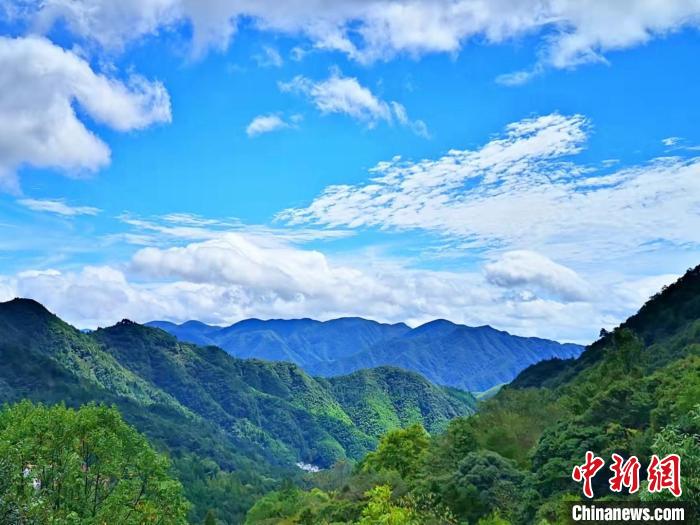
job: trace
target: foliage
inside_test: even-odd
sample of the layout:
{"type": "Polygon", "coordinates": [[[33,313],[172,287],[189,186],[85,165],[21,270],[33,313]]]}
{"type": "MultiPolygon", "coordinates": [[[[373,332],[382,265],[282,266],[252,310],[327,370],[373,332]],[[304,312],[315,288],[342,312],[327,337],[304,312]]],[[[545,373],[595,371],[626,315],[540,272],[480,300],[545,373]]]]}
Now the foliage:
{"type": "Polygon", "coordinates": [[[368,471],[396,471],[403,479],[408,480],[414,478],[423,465],[429,446],[429,437],[423,427],[417,424],[404,429],[398,429],[390,432],[381,439],[376,450],[368,454],[362,462],[361,469],[368,471]]]}
{"type": "Polygon", "coordinates": [[[0,522],[5,523],[101,524],[105,523],[134,524],[162,523],[185,524],[189,505],[183,496],[181,483],[171,477],[169,461],[150,447],[145,438],[124,422],[116,409],[91,404],[75,411],[64,406],[47,407],[26,401],[0,411],[0,522]]]}
{"type": "Polygon", "coordinates": [[[293,364],[236,359],[217,348],[181,343],[165,332],[125,320],[112,327],[84,334],[65,323],[34,301],[18,299],[0,305],[0,402],[16,402],[25,398],[50,405],[63,402],[74,408],[92,402],[116,406],[127,422],[145,434],[158,450],[167,451],[173,459],[173,468],[193,505],[188,518],[194,523],[202,523],[210,509],[222,523],[240,523],[257,497],[278,487],[284,477],[301,479],[302,473],[294,464],[299,461],[326,467],[338,461],[359,459],[375,447],[383,432],[418,422],[435,431],[443,429],[450,418],[471,413],[475,400],[469,394],[433,385],[418,375],[391,368],[380,368],[343,378],[315,379],[293,364]]]}
{"type": "Polygon", "coordinates": [[[386,485],[380,485],[368,491],[366,495],[369,499],[362,513],[362,518],[358,521],[358,525],[419,525],[418,516],[411,509],[398,506],[392,503],[391,498],[391,487],[386,485]]]}
{"type": "MultiPolygon", "coordinates": [[[[570,478],[573,466],[581,463],[588,449],[609,461],[612,453],[637,456],[642,464],[642,482],[652,454],[662,457],[673,452],[681,455],[683,495],[679,498],[697,511],[700,507],[700,266],[654,297],[636,314],[615,330],[601,332],[601,339],[587,348],[578,360],[552,360],[532,367],[481,405],[476,416],[453,419],[444,431],[412,450],[406,431],[389,432],[376,450],[368,455],[354,472],[335,470],[326,508],[359,505],[373,519],[411,519],[411,511],[421,509],[420,523],[553,524],[566,521],[566,502],[582,500],[581,487],[570,478]],[[389,479],[390,472],[402,471],[402,480],[389,479]],[[358,497],[360,487],[373,497],[369,500],[358,497]],[[366,478],[370,470],[376,478],[366,478]]],[[[596,498],[637,501],[674,499],[667,491],[650,495],[643,486],[638,494],[610,493],[607,475],[601,474],[592,480],[596,498]]],[[[329,480],[321,474],[316,481],[329,480]]],[[[303,506],[295,510],[303,514],[303,506]]]]}
{"type": "MultiPolygon", "coordinates": [[[[691,426],[688,433],[683,432],[677,427],[673,426],[667,427],[656,436],[651,448],[653,453],[660,457],[664,457],[669,454],[678,454],[682,459],[681,480],[683,492],[678,501],[688,502],[694,509],[700,509],[700,403],[689,413],[691,426]]],[[[656,501],[664,497],[657,493],[651,494],[643,490],[641,498],[646,501],[656,501]]]]}

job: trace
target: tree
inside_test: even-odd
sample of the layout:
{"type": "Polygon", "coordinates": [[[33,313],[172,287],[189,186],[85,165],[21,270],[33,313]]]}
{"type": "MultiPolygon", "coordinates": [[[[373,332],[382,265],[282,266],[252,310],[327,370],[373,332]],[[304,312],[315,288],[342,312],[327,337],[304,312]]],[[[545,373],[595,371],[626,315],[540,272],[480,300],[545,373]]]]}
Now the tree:
{"type": "Polygon", "coordinates": [[[369,453],[364,460],[361,468],[366,471],[374,471],[391,470],[396,471],[405,479],[413,478],[423,465],[430,443],[428,434],[420,424],[415,424],[404,429],[400,429],[389,432],[381,439],[376,451],[369,453]]]}
{"type": "Polygon", "coordinates": [[[442,488],[442,499],[459,518],[465,519],[471,524],[493,512],[499,511],[507,519],[513,514],[518,500],[524,489],[525,474],[519,470],[513,462],[491,451],[480,451],[470,453],[463,459],[457,470],[442,488]]]}
{"type": "Polygon", "coordinates": [[[391,501],[391,488],[387,485],[380,485],[368,491],[365,495],[370,498],[357,525],[418,525],[418,521],[416,515],[411,510],[394,505],[391,501]]]}
{"type": "MultiPolygon", "coordinates": [[[[678,501],[688,502],[693,508],[700,509],[700,436],[696,433],[689,434],[682,432],[674,426],[667,426],[658,433],[652,445],[652,452],[661,457],[671,454],[677,454],[682,458],[681,480],[683,493],[678,501]]],[[[658,493],[650,493],[646,490],[642,490],[640,498],[645,501],[653,501],[676,500],[666,492],[658,493]]],[[[700,405],[698,405],[690,412],[690,418],[693,424],[692,431],[700,430],[700,405]]]]}
{"type": "Polygon", "coordinates": [[[204,521],[204,525],[217,525],[217,522],[214,511],[210,509],[207,513],[204,521]]]}
{"type": "Polygon", "coordinates": [[[502,518],[498,512],[495,512],[479,520],[477,525],[510,525],[509,521],[502,518]]]}
{"type": "Polygon", "coordinates": [[[145,438],[124,422],[116,409],[92,404],[76,410],[60,405],[51,407],[24,402],[0,410],[0,523],[62,523],[139,525],[154,523],[185,524],[189,505],[183,495],[181,483],[171,478],[169,460],[152,449],[145,438]]]}

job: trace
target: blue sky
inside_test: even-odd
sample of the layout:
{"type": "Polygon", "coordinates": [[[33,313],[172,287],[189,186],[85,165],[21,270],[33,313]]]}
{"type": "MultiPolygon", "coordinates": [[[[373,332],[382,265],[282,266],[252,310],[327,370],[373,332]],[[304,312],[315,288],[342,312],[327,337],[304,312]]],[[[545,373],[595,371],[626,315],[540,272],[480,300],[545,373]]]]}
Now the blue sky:
{"type": "Polygon", "coordinates": [[[697,102],[700,7],[692,2],[591,4],[584,10],[577,2],[497,2],[488,8],[475,1],[395,2],[256,3],[216,0],[195,6],[175,0],[114,3],[54,0],[47,2],[0,2],[0,249],[0,299],[33,296],[76,325],[93,327],[128,317],[141,321],[158,318],[228,323],[247,317],[333,317],[352,315],[416,324],[440,317],[475,325],[488,324],[517,333],[586,342],[635,311],[649,295],[700,261],[700,106],[697,102]]]}

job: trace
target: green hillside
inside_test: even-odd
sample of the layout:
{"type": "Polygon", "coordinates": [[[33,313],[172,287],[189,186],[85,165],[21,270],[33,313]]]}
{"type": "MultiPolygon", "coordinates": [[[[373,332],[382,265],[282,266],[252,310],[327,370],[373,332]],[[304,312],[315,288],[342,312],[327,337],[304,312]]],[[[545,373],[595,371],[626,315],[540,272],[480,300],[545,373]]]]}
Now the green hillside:
{"type": "Polygon", "coordinates": [[[378,523],[390,516],[398,523],[461,524],[565,524],[570,510],[564,503],[583,499],[581,486],[570,478],[573,467],[582,463],[589,449],[610,463],[612,453],[640,458],[642,487],[637,493],[611,493],[608,484],[609,470],[593,479],[596,501],[608,499],[646,502],[667,499],[685,503],[690,524],[700,517],[700,320],[700,266],[649,300],[638,313],[610,333],[606,332],[576,360],[551,360],[526,369],[514,382],[483,403],[475,416],[453,420],[445,433],[430,438],[420,430],[388,432],[375,452],[369,454],[355,470],[340,466],[316,476],[310,493],[291,486],[262,498],[249,513],[247,523],[378,523]],[[646,469],[653,454],[663,457],[674,452],[682,457],[682,496],[677,500],[667,492],[652,495],[646,488],[646,469]]]}
{"type": "Polygon", "coordinates": [[[475,402],[471,395],[435,386],[415,374],[387,368],[362,373],[373,380],[369,381],[353,376],[329,380],[312,378],[295,365],[287,363],[235,359],[216,347],[203,347],[182,343],[164,331],[124,321],[112,327],[85,334],[68,325],[34,301],[17,299],[0,305],[0,402],[12,402],[24,399],[77,406],[93,400],[117,406],[127,421],[146,434],[157,447],[169,451],[189,499],[195,504],[191,517],[198,521],[209,508],[216,508],[219,518],[235,524],[259,492],[273,488],[276,480],[300,475],[296,461],[326,467],[345,458],[358,459],[374,448],[383,431],[418,422],[436,431],[445,427],[450,418],[471,413],[475,402]]]}

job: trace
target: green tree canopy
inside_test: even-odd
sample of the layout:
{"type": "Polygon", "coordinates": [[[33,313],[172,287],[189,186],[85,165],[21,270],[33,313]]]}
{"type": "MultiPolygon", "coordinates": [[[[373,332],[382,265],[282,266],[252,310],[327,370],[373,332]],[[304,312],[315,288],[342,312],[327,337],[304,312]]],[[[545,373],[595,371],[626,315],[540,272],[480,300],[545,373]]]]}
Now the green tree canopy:
{"type": "Polygon", "coordinates": [[[404,478],[412,478],[422,466],[428,451],[430,443],[428,434],[420,424],[415,424],[403,429],[398,429],[390,432],[381,439],[376,451],[369,453],[363,461],[362,469],[368,471],[374,471],[391,470],[396,471],[404,478]]]}
{"type": "Polygon", "coordinates": [[[206,515],[204,522],[204,525],[217,525],[217,522],[214,511],[210,510],[209,510],[206,515]]]}
{"type": "Polygon", "coordinates": [[[367,492],[366,496],[370,498],[363,512],[362,517],[358,523],[360,525],[418,525],[419,522],[417,516],[409,509],[394,505],[391,501],[391,487],[384,485],[380,485],[367,492]]]}
{"type": "Polygon", "coordinates": [[[47,523],[93,525],[109,523],[124,525],[161,524],[186,524],[186,516],[189,505],[183,496],[181,484],[170,476],[168,459],[154,451],[144,437],[124,422],[116,409],[92,404],[76,410],[60,406],[48,407],[26,401],[0,409],[0,523],[42,524],[47,523]]]}

